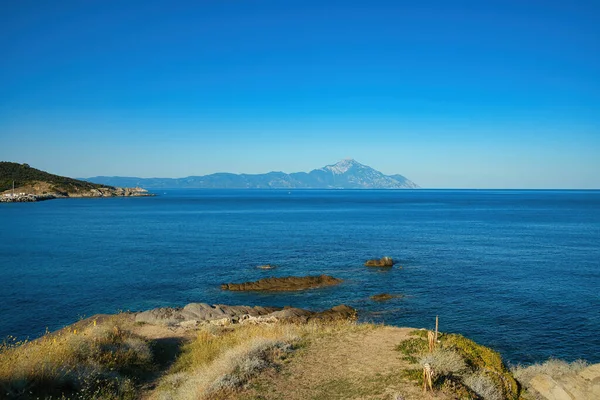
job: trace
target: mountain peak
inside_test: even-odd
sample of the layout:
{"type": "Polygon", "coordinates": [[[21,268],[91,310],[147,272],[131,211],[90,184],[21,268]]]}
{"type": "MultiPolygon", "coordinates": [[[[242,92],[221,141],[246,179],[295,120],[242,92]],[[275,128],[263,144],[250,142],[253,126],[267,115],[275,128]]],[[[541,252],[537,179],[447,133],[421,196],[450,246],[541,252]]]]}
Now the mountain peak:
{"type": "Polygon", "coordinates": [[[347,172],[351,169],[356,166],[364,166],[352,158],[347,158],[340,161],[335,164],[326,166],[323,169],[331,172],[335,174],[343,174],[347,172]]]}

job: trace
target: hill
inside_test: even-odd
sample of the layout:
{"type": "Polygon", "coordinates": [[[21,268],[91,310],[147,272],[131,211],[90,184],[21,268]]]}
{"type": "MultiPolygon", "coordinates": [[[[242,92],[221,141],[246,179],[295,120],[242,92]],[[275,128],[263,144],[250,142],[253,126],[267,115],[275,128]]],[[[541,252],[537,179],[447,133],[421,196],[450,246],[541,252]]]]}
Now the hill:
{"type": "Polygon", "coordinates": [[[47,172],[30,167],[28,164],[21,164],[10,162],[0,162],[0,192],[12,189],[14,180],[15,189],[21,187],[37,182],[45,182],[52,186],[58,192],[70,192],[111,187],[102,184],[98,184],[57,175],[51,174],[47,172]]]}
{"type": "Polygon", "coordinates": [[[246,174],[218,173],[202,176],[191,176],[183,178],[150,178],[97,176],[85,179],[86,181],[116,186],[137,186],[149,189],[172,188],[215,188],[244,189],[248,188],[259,189],[294,189],[298,188],[315,189],[415,189],[420,187],[402,175],[386,175],[368,166],[362,164],[352,159],[347,159],[334,164],[330,165],[307,172],[300,172],[288,174],[283,172],[271,172],[263,174],[246,174]]]}
{"type": "Polygon", "coordinates": [[[35,201],[65,197],[104,197],[127,196],[145,196],[149,195],[146,190],[139,188],[124,188],[89,182],[52,174],[31,167],[27,164],[21,164],[10,162],[0,162],[0,193],[4,192],[4,196],[0,197],[0,202],[18,202],[35,201]],[[12,195],[13,183],[15,190],[15,196],[12,195]]]}

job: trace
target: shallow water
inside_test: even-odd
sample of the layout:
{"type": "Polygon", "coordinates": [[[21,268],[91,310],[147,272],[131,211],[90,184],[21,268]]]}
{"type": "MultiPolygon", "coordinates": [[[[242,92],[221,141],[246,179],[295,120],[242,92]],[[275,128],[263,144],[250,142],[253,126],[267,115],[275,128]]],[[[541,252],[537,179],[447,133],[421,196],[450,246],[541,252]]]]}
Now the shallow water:
{"type": "Polygon", "coordinates": [[[151,198],[70,199],[27,204],[3,204],[0,208],[0,336],[36,336],[96,313],[113,313],[119,310],[141,310],[161,306],[181,306],[191,302],[308,307],[321,310],[343,302],[358,309],[361,319],[397,325],[432,328],[436,314],[440,316],[440,330],[460,333],[498,350],[511,363],[527,363],[553,357],[570,360],[582,358],[599,363],[600,291],[600,191],[472,191],[428,190],[408,191],[236,190],[170,190],[151,198]],[[221,292],[220,283],[253,280],[265,277],[324,273],[345,279],[343,285],[297,293],[270,294],[221,292]],[[365,259],[392,255],[402,267],[383,269],[363,267],[365,259]],[[405,294],[404,298],[376,304],[368,296],[384,292],[405,294]],[[269,263],[279,266],[274,270],[259,270],[256,266],[269,263]]]}

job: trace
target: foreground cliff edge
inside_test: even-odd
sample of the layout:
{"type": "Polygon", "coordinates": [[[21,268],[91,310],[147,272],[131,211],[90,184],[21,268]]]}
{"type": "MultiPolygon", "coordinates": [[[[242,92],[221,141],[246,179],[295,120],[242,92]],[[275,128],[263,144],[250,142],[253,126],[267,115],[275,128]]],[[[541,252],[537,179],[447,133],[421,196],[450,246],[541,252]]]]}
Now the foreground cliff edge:
{"type": "Polygon", "coordinates": [[[342,305],[320,312],[288,308],[211,305],[202,303],[193,303],[183,308],[162,308],[139,313],[126,313],[115,315],[96,315],[31,342],[4,344],[0,350],[0,398],[15,399],[52,398],[105,399],[419,399],[427,398],[446,399],[460,398],[469,399],[600,399],[600,364],[588,366],[583,363],[544,365],[508,371],[498,353],[459,335],[441,333],[433,349],[429,349],[428,331],[354,322],[357,314],[352,308],[342,305]],[[434,372],[432,378],[433,392],[423,393],[423,370],[426,363],[434,372]],[[515,375],[524,378],[520,384],[515,375]]]}
{"type": "Polygon", "coordinates": [[[31,167],[27,164],[21,164],[9,162],[0,162],[0,202],[33,202],[61,198],[70,198],[129,197],[152,196],[148,191],[139,187],[131,188],[123,188],[91,183],[48,173],[31,167]]]}

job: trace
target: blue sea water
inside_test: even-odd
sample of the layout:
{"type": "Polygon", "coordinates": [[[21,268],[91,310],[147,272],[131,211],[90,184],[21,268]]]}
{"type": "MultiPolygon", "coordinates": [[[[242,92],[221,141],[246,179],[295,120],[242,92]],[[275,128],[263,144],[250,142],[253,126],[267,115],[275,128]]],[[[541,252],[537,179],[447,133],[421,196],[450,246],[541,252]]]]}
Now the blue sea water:
{"type": "Polygon", "coordinates": [[[403,191],[239,190],[165,190],[150,198],[71,199],[0,205],[0,336],[35,337],[96,313],[113,313],[120,310],[143,310],[161,306],[182,306],[190,302],[284,306],[324,309],[342,303],[358,308],[360,319],[402,326],[433,328],[435,315],[439,315],[441,331],[460,333],[499,351],[509,363],[531,363],[554,357],[569,360],[581,358],[600,363],[600,191],[476,191],[428,190],[403,191]],[[302,292],[275,294],[225,292],[219,289],[221,283],[254,280],[270,276],[301,275],[328,274],[345,279],[339,286],[302,292]],[[364,268],[365,259],[392,256],[400,262],[393,269],[364,268]],[[405,294],[404,298],[376,304],[368,296],[384,292],[405,294]],[[278,265],[276,270],[263,271],[255,267],[266,263],[278,265]]]}

